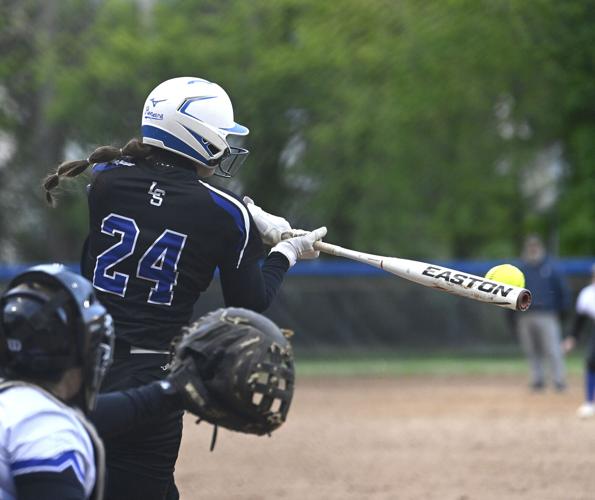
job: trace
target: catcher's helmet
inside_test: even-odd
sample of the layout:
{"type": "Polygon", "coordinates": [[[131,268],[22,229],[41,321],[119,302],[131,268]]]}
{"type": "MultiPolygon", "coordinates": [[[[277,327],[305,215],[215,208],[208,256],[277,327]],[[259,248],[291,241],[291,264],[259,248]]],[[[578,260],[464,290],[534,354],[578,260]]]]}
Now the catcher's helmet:
{"type": "Polygon", "coordinates": [[[228,135],[246,136],[249,132],[247,128],[235,122],[232,104],[225,90],[218,85],[203,79],[191,77],[180,77],[165,81],[152,90],[145,102],[142,119],[142,133],[143,143],[171,151],[215,170],[216,175],[230,177],[234,175],[247,157],[248,150],[230,146],[227,139],[228,135]]]}
{"type": "Polygon", "coordinates": [[[114,338],[112,318],[96,298],[92,286],[87,280],[58,264],[35,266],[13,279],[0,298],[0,353],[1,363],[8,377],[36,381],[58,381],[66,369],[81,366],[83,382],[81,393],[83,410],[87,411],[93,408],[96,395],[104,375],[111,362],[114,338]]]}
{"type": "Polygon", "coordinates": [[[184,336],[177,345],[172,374],[175,379],[177,369],[184,365],[184,359],[191,356],[202,384],[197,385],[195,393],[186,391],[187,397],[191,398],[189,409],[211,423],[233,430],[260,435],[267,434],[278,428],[286,420],[293,395],[295,375],[291,345],[280,329],[271,321],[260,314],[241,308],[228,308],[215,311],[203,317],[185,329],[184,336]]]}

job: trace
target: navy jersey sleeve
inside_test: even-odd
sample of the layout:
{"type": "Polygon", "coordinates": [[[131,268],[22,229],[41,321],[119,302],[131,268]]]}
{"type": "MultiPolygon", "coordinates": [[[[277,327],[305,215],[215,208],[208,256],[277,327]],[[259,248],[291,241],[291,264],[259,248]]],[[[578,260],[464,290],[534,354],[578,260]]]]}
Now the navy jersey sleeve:
{"type": "Polygon", "coordinates": [[[262,312],[267,309],[276,295],[281,285],[286,272],[289,268],[289,263],[286,257],[278,252],[272,252],[265,260],[261,268],[259,261],[242,264],[238,269],[221,269],[221,283],[226,307],[243,307],[258,312],[262,312]]]}
{"type": "Polygon", "coordinates": [[[286,257],[280,253],[274,252],[267,257],[261,267],[261,260],[263,256],[263,245],[261,237],[249,211],[244,207],[248,221],[249,227],[246,245],[242,259],[237,266],[235,253],[231,252],[227,254],[219,267],[223,294],[226,307],[243,307],[258,312],[262,312],[267,309],[278,292],[283,281],[285,275],[289,268],[289,263],[286,257]]]}
{"type": "Polygon", "coordinates": [[[278,292],[283,281],[285,275],[289,268],[289,263],[286,257],[280,253],[274,252],[269,255],[261,266],[261,261],[263,254],[263,242],[249,212],[250,229],[248,239],[242,260],[237,266],[234,253],[229,253],[219,266],[222,290],[226,307],[243,307],[258,312],[262,312],[267,309],[278,292]]]}
{"type": "Polygon", "coordinates": [[[98,395],[95,409],[90,413],[89,418],[96,428],[99,435],[103,439],[119,435],[153,418],[163,416],[175,411],[183,409],[182,399],[178,396],[166,394],[159,382],[155,382],[147,385],[122,391],[107,393],[98,395]]]}
{"type": "Polygon", "coordinates": [[[18,500],[53,500],[57,499],[66,500],[85,500],[87,496],[82,485],[71,468],[68,468],[62,471],[50,472],[35,472],[19,475],[14,478],[18,500]]]}
{"type": "Polygon", "coordinates": [[[229,214],[235,226],[229,230],[229,238],[224,245],[224,250],[219,263],[220,276],[225,305],[229,307],[243,307],[258,312],[262,312],[267,309],[276,295],[289,268],[289,262],[285,256],[277,252],[272,253],[261,263],[264,253],[263,243],[255,223],[245,204],[234,194],[223,189],[210,187],[214,201],[229,214]]]}

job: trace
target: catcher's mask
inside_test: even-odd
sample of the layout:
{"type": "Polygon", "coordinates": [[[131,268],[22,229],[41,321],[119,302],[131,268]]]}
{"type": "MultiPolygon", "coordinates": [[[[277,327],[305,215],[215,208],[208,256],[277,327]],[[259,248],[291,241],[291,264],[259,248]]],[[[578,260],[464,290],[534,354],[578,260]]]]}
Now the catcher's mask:
{"type": "Polygon", "coordinates": [[[197,388],[199,394],[191,396],[201,418],[216,425],[221,425],[229,429],[258,435],[269,434],[286,420],[293,395],[295,377],[293,355],[291,345],[280,329],[271,321],[260,314],[240,308],[228,308],[215,311],[203,317],[185,329],[183,337],[176,347],[176,357],[172,373],[187,355],[193,356],[203,386],[197,388]]]}
{"type": "Polygon", "coordinates": [[[9,378],[43,382],[57,382],[68,368],[80,367],[82,371],[82,388],[75,401],[86,412],[93,408],[100,384],[111,362],[114,338],[112,318],[96,298],[92,286],[87,280],[57,264],[35,266],[14,278],[0,298],[0,363],[9,378]]]}

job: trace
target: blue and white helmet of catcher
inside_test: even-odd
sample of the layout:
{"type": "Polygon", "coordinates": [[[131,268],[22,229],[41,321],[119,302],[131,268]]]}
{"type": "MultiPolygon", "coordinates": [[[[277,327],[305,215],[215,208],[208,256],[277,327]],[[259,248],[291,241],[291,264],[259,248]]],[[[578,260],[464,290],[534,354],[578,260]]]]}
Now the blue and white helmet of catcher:
{"type": "Polygon", "coordinates": [[[227,139],[229,135],[245,136],[250,132],[247,128],[235,122],[233,108],[230,98],[223,88],[216,84],[200,78],[190,77],[180,77],[165,81],[152,90],[145,102],[142,118],[142,134],[143,142],[175,153],[192,160],[210,169],[215,169],[215,174],[226,177],[233,177],[249,153],[246,149],[230,146],[227,139]]]}

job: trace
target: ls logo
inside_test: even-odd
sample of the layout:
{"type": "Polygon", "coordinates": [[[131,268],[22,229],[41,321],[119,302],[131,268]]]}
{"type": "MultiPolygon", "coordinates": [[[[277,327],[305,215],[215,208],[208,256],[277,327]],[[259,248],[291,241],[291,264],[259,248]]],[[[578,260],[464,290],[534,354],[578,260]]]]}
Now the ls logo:
{"type": "Polygon", "coordinates": [[[156,187],[158,182],[153,182],[150,187],[148,191],[152,198],[149,201],[151,205],[157,206],[161,206],[163,202],[164,197],[166,193],[165,190],[156,187]]]}

